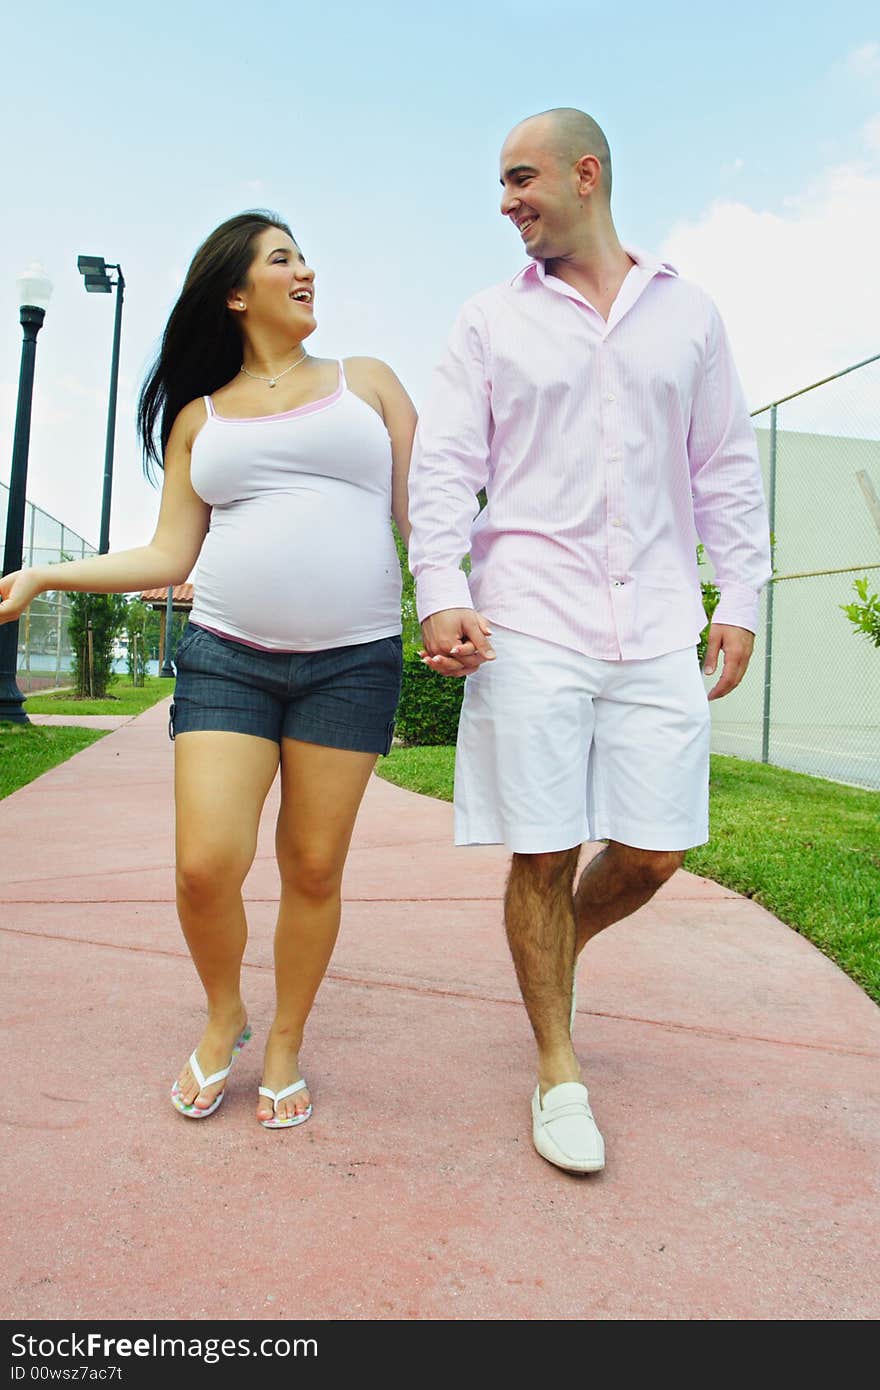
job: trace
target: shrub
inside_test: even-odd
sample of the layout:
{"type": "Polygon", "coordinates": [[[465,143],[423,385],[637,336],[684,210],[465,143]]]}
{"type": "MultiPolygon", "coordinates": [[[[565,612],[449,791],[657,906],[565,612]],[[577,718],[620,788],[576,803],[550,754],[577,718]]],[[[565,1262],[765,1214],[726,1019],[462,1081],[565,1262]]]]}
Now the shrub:
{"type": "MultiPolygon", "coordinates": [[[[710,628],[714,612],[720,597],[720,591],[712,581],[704,580],[700,584],[704,609],[707,618],[707,622],[699,637],[697,648],[698,659],[701,669],[705,658],[710,628]]],[[[706,562],[704,545],[699,544],[697,548],[697,559],[698,565],[702,565],[706,562]]]]}
{"type": "Polygon", "coordinates": [[[393,533],[401,570],[402,586],[401,604],[402,634],[404,644],[421,644],[421,632],[416,613],[415,591],[414,580],[408,565],[407,550],[397,529],[396,524],[393,524],[393,533]]]}
{"type": "Polygon", "coordinates": [[[404,651],[401,699],[396,722],[396,735],[403,743],[411,745],[450,745],[455,743],[464,688],[464,679],[439,676],[424,665],[415,646],[405,646],[404,651]]]}
{"type": "Polygon", "coordinates": [[[874,593],[869,594],[867,576],[854,581],[853,587],[861,602],[839,605],[854,627],[855,633],[867,637],[876,647],[880,648],[880,596],[874,593]]]}

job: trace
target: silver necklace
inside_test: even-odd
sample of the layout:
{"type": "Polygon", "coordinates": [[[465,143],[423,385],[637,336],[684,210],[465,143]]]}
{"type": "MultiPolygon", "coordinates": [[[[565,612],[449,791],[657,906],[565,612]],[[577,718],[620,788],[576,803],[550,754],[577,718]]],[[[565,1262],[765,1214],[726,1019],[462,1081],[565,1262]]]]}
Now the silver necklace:
{"type": "Polygon", "coordinates": [[[307,352],[303,348],[302,356],[294,361],[288,368],[274,376],[268,377],[262,376],[252,373],[242,364],[240,371],[254,379],[267,382],[270,388],[274,388],[278,380],[299,365],[308,356],[307,352]]]}

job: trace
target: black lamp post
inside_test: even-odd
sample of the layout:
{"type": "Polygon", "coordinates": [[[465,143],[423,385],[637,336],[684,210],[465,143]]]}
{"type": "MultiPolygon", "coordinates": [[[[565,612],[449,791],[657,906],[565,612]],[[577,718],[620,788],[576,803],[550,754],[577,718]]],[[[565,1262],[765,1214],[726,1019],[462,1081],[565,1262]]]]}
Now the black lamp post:
{"type": "Polygon", "coordinates": [[[125,284],[121,265],[107,265],[103,258],[94,256],[79,256],[77,262],[78,270],[83,274],[86,291],[92,293],[110,293],[115,285],[117,292],[112,353],[102,501],[99,553],[104,555],[109,549],[109,537],[116,413],[122,307],[125,284]],[[117,274],[116,280],[110,280],[108,270],[115,270],[117,274]]]}
{"type": "MultiPolygon", "coordinates": [[[[37,335],[43,323],[53,286],[44,269],[35,263],[18,276],[20,314],[23,336],[17,408],[10,479],[3,565],[4,575],[22,567],[27,473],[32,399],[37,335]]],[[[0,721],[29,723],[23,707],[23,696],[17,685],[18,621],[0,625],[0,721]]]]}
{"type": "Polygon", "coordinates": [[[173,587],[169,586],[167,590],[166,605],[165,637],[164,647],[163,662],[159,672],[160,677],[175,677],[175,671],[171,657],[171,640],[173,620],[173,587]]]}

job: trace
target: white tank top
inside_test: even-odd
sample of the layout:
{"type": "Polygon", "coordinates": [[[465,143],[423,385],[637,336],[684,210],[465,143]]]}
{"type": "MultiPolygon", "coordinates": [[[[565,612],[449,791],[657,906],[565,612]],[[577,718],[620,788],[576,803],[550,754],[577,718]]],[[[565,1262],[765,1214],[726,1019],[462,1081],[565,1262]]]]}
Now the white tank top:
{"type": "Polygon", "coordinates": [[[347,387],[342,362],[334,394],[286,413],[243,419],[219,416],[206,396],[207,420],[193,443],[191,481],[197,494],[211,506],[211,519],[194,578],[192,622],[246,643],[272,651],[311,651],[366,642],[401,633],[401,575],[390,523],[392,454],[389,436],[379,415],[347,387]]]}

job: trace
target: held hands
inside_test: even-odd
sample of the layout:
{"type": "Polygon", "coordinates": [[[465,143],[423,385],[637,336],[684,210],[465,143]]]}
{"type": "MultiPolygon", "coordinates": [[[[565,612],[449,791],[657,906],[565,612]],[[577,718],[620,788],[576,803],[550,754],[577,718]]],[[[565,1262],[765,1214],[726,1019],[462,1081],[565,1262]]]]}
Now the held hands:
{"type": "Polygon", "coordinates": [[[710,628],[703,668],[704,674],[711,675],[716,671],[719,654],[723,652],[723,672],[708,694],[709,701],[720,698],[731,692],[741,681],[747,669],[754,645],[754,634],[749,630],[732,625],[712,624],[710,628]]]}
{"type": "Polygon", "coordinates": [[[0,624],[18,619],[23,611],[38,594],[43,591],[44,587],[35,569],[13,571],[0,579],[0,624]]]}
{"type": "Polygon", "coordinates": [[[492,633],[486,618],[474,610],[466,608],[456,608],[436,612],[421,624],[425,647],[420,652],[421,659],[426,666],[444,676],[461,677],[473,673],[484,661],[495,660],[495,653],[488,639],[492,633]]]}
{"type": "MultiPolygon", "coordinates": [[[[447,609],[434,614],[423,622],[422,629],[425,645],[420,654],[424,664],[444,676],[461,677],[473,673],[484,661],[495,659],[495,653],[487,639],[492,632],[485,618],[473,609],[447,609]]],[[[745,675],[754,647],[754,634],[749,630],[731,625],[713,624],[710,628],[703,668],[705,674],[712,675],[716,672],[719,656],[723,654],[723,673],[708,694],[708,700],[720,699],[737,687],[745,675]]]]}

